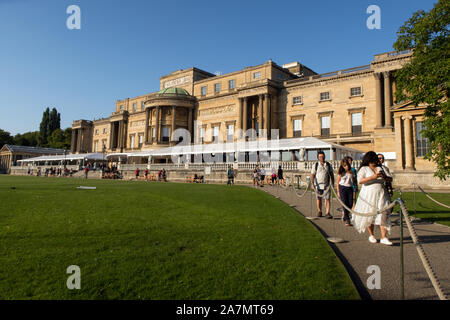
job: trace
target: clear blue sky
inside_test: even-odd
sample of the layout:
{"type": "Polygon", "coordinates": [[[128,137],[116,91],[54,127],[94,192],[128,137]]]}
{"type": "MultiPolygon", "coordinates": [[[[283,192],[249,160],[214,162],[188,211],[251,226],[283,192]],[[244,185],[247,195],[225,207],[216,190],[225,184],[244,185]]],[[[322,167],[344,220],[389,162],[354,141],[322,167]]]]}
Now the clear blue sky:
{"type": "Polygon", "coordinates": [[[262,63],[271,59],[279,65],[294,61],[299,61],[319,73],[368,64],[375,54],[391,50],[399,27],[418,9],[430,10],[436,0],[377,0],[255,1],[219,1],[83,0],[0,0],[0,128],[14,134],[37,130],[44,110],[47,106],[56,107],[61,114],[63,128],[70,126],[73,120],[106,117],[114,110],[116,100],[139,95],[159,90],[159,77],[175,70],[194,66],[213,73],[217,71],[226,73],[262,63]],[[66,8],[73,3],[81,7],[81,30],[69,30],[66,26],[67,17],[66,8]],[[381,8],[381,30],[368,30],[366,8],[374,3],[381,8]]]}

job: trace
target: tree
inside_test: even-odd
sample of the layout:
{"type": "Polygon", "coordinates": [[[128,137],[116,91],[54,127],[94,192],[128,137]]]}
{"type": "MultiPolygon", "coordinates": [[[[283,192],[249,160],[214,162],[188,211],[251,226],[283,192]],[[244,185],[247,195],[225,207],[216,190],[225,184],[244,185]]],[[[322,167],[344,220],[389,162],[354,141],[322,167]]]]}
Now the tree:
{"type": "Polygon", "coordinates": [[[57,112],[56,108],[53,108],[49,114],[48,131],[48,135],[51,135],[55,129],[60,129],[60,113],[57,112]]]}
{"type": "Polygon", "coordinates": [[[2,148],[4,144],[13,144],[13,138],[10,134],[10,133],[4,130],[0,129],[0,148],[2,148]]]}
{"type": "Polygon", "coordinates": [[[39,133],[39,131],[35,131],[33,132],[27,132],[23,134],[16,134],[14,137],[14,143],[15,145],[28,146],[33,146],[33,147],[38,145],[39,133]]]}
{"type": "Polygon", "coordinates": [[[50,134],[49,129],[49,125],[50,111],[48,107],[47,107],[43,114],[42,120],[40,124],[39,137],[38,142],[39,146],[43,147],[47,146],[47,142],[49,134],[50,134]]]}
{"type": "Polygon", "coordinates": [[[430,148],[425,158],[434,162],[437,166],[436,176],[444,181],[450,174],[450,105],[448,98],[450,83],[450,42],[449,38],[450,28],[450,2],[445,0],[439,0],[429,12],[421,10],[414,13],[410,19],[401,26],[398,32],[398,38],[393,47],[398,51],[413,49],[412,59],[401,69],[396,72],[397,86],[396,96],[399,101],[411,100],[415,106],[422,104],[427,106],[424,115],[424,122],[425,128],[421,133],[430,141],[430,148]]]}

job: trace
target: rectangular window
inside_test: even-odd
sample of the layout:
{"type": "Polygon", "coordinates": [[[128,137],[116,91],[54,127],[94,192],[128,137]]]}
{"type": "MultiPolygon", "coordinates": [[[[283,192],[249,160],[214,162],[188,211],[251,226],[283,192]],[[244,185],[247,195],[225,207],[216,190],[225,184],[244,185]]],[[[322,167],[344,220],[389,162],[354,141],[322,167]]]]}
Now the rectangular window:
{"type": "Polygon", "coordinates": [[[300,119],[295,119],[293,125],[294,125],[294,129],[293,136],[296,137],[301,137],[302,125],[302,120],[300,119]]]}
{"type": "Polygon", "coordinates": [[[324,116],[322,117],[321,118],[321,136],[329,136],[330,134],[330,117],[328,116],[324,116]]]}
{"type": "Polygon", "coordinates": [[[139,148],[141,148],[143,144],[143,135],[139,135],[139,148]]]}
{"type": "Polygon", "coordinates": [[[214,126],[213,129],[213,142],[218,142],[219,134],[219,126],[214,126]]]}
{"type": "Polygon", "coordinates": [[[214,83],[214,91],[215,93],[219,93],[220,91],[220,87],[221,89],[220,83],[216,83],[215,85],[214,83]]]}
{"type": "Polygon", "coordinates": [[[351,94],[352,98],[354,96],[361,96],[362,92],[362,91],[361,87],[355,87],[351,88],[350,96],[351,94]]]}
{"type": "Polygon", "coordinates": [[[145,104],[145,103],[143,100],[141,103],[141,110],[144,110],[145,104]]]}
{"type": "Polygon", "coordinates": [[[99,130],[97,128],[95,131],[96,136],[97,135],[99,134],[99,130]]]}
{"type": "Polygon", "coordinates": [[[199,143],[203,143],[204,141],[205,132],[205,128],[203,127],[201,127],[199,131],[199,143]]]}
{"type": "Polygon", "coordinates": [[[351,114],[352,128],[352,134],[354,135],[358,135],[362,133],[362,114],[360,113],[353,113],[351,114]]]}
{"type": "Polygon", "coordinates": [[[203,86],[202,88],[201,86],[201,95],[203,96],[207,94],[207,86],[203,86]]]}
{"type": "Polygon", "coordinates": [[[327,92],[321,92],[320,95],[320,101],[323,101],[330,100],[330,93],[329,91],[327,92]]]}
{"type": "Polygon", "coordinates": [[[133,111],[136,111],[137,105],[137,103],[133,103],[132,108],[133,106],[133,111]]]}
{"type": "Polygon", "coordinates": [[[228,124],[227,131],[227,142],[233,142],[234,138],[234,124],[230,124],[229,126],[228,124]]]}
{"type": "Polygon", "coordinates": [[[253,73],[253,79],[260,79],[261,77],[261,72],[257,72],[253,73]]]}
{"type": "Polygon", "coordinates": [[[430,147],[430,144],[428,138],[424,137],[421,132],[422,130],[426,129],[422,122],[417,122],[415,123],[416,137],[416,155],[417,157],[421,157],[425,156],[428,152],[430,147]]]}
{"type": "Polygon", "coordinates": [[[106,134],[107,132],[107,128],[103,128],[103,133],[106,134]]]}
{"type": "Polygon", "coordinates": [[[94,144],[94,152],[98,152],[98,141],[95,141],[94,144]]]}
{"type": "Polygon", "coordinates": [[[165,142],[169,142],[170,136],[170,127],[163,127],[162,130],[162,141],[165,142]]]}
{"type": "Polygon", "coordinates": [[[132,148],[133,150],[134,146],[135,136],[133,135],[131,135],[130,138],[130,148],[132,148]]]}
{"type": "Polygon", "coordinates": [[[156,128],[154,127],[152,127],[151,132],[152,138],[151,136],[151,141],[156,141],[156,128]]]}
{"type": "Polygon", "coordinates": [[[293,105],[301,105],[302,103],[302,96],[295,96],[297,97],[293,97],[293,105]]]}
{"type": "Polygon", "coordinates": [[[105,139],[103,140],[102,141],[102,152],[105,152],[106,150],[106,146],[107,140],[105,139]]]}
{"type": "Polygon", "coordinates": [[[120,105],[119,109],[122,110],[124,109],[124,106],[122,105],[120,105]]]}
{"type": "Polygon", "coordinates": [[[229,89],[234,89],[236,86],[235,80],[233,79],[228,81],[228,85],[229,89]]]}

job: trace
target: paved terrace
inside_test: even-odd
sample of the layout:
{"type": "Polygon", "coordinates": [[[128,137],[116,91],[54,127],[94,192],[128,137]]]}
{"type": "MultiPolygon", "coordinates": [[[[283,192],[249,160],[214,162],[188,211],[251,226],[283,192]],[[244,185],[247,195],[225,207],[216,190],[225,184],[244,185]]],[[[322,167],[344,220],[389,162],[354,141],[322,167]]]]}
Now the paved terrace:
{"type": "MultiPolygon", "coordinates": [[[[390,247],[379,243],[371,244],[368,240],[368,232],[360,234],[352,227],[346,227],[340,219],[341,213],[336,210],[340,207],[336,199],[333,199],[332,206],[333,219],[319,218],[310,222],[326,237],[338,237],[346,241],[342,243],[329,243],[344,264],[348,271],[363,299],[371,299],[378,300],[387,299],[392,300],[401,298],[400,273],[400,247],[399,236],[400,232],[399,215],[395,214],[392,218],[393,225],[389,238],[395,244],[390,247]],[[366,283],[371,274],[367,273],[367,268],[372,265],[380,266],[381,273],[381,289],[368,289],[366,283]]],[[[445,294],[450,297],[450,227],[423,221],[419,219],[411,218],[417,234],[427,255],[445,294]]],[[[419,256],[405,223],[403,232],[404,240],[405,299],[434,300],[438,298],[419,257],[419,256]]],[[[278,186],[265,186],[261,189],[287,203],[304,216],[312,216],[317,214],[314,195],[309,192],[300,198],[292,189],[287,190],[278,186]]],[[[379,241],[380,237],[379,228],[375,226],[375,236],[379,241]]],[[[400,207],[396,206],[393,212],[398,212],[400,207]]]]}

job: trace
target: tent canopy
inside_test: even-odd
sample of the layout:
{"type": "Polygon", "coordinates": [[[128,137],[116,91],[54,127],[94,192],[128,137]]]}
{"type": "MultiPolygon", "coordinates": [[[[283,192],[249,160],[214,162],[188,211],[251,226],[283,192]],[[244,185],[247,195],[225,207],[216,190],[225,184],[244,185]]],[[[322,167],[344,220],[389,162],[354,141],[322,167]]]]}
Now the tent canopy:
{"type": "Polygon", "coordinates": [[[32,162],[53,161],[61,161],[65,160],[69,161],[74,160],[95,160],[93,161],[106,159],[105,155],[101,153],[89,153],[85,154],[67,154],[66,156],[62,155],[43,156],[18,160],[18,162],[32,162]]]}

